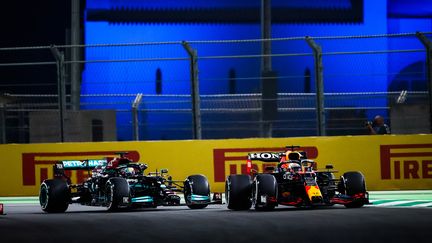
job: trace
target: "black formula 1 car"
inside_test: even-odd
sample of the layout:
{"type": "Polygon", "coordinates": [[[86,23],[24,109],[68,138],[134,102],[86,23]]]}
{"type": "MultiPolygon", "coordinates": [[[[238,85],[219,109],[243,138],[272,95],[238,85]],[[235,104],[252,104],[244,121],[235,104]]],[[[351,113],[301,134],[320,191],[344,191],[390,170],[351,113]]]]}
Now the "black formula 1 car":
{"type": "Polygon", "coordinates": [[[144,173],[148,166],[143,163],[135,163],[125,156],[126,153],[118,153],[120,157],[110,159],[75,161],[60,161],[54,165],[54,179],[48,179],[43,181],[40,187],[39,199],[42,210],[49,213],[65,212],[71,203],[77,203],[90,206],[103,206],[112,211],[126,208],[168,206],[173,206],[180,205],[181,198],[175,192],[183,192],[185,201],[187,206],[192,209],[201,209],[206,207],[210,202],[210,189],[208,181],[206,177],[202,175],[193,175],[189,176],[183,181],[174,181],[171,176],[166,175],[168,171],[164,169],[159,172],[151,172],[146,175],[144,173]],[[88,170],[91,177],[87,178],[82,184],[72,184],[70,179],[65,172],[68,170],[88,170]]]}
{"type": "Polygon", "coordinates": [[[253,205],[256,210],[271,210],[280,205],[294,206],[298,207],[309,206],[342,204],[349,208],[357,208],[369,203],[369,196],[366,190],[365,179],[362,173],[355,171],[345,173],[338,179],[336,179],[332,165],[327,165],[325,170],[316,170],[316,163],[312,160],[307,159],[307,154],[303,151],[296,151],[300,146],[289,146],[285,152],[274,152],[252,153],[248,154],[248,158],[246,166],[248,175],[231,175],[227,177],[225,187],[225,195],[228,208],[235,210],[248,210],[253,205]],[[251,167],[253,160],[276,164],[278,166],[269,166],[265,168],[266,173],[259,173],[251,167]]]}

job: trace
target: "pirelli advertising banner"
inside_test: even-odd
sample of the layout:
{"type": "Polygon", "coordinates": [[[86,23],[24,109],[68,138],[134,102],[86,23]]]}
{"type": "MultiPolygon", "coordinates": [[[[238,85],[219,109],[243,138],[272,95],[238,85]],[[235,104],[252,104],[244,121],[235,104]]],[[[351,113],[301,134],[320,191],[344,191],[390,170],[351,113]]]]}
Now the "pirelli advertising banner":
{"type": "MultiPolygon", "coordinates": [[[[134,160],[149,164],[148,172],[165,168],[169,170],[169,174],[176,180],[183,180],[190,174],[204,174],[209,180],[212,192],[222,192],[224,188],[224,182],[227,175],[245,173],[247,154],[251,152],[262,152],[283,151],[286,145],[300,145],[302,150],[307,152],[309,159],[315,160],[318,164],[318,169],[325,168],[325,164],[333,164],[334,168],[340,172],[337,176],[346,171],[361,171],[365,176],[368,190],[432,189],[432,135],[386,135],[380,136],[309,137],[301,138],[250,139],[165,141],[120,142],[36,144],[20,145],[0,145],[0,152],[2,156],[0,163],[0,196],[28,196],[37,195],[41,180],[53,177],[53,165],[56,161],[63,160],[101,159],[115,156],[115,152],[129,152],[128,156],[134,160]]],[[[69,172],[73,183],[81,182],[87,177],[87,170],[69,172]]],[[[253,167],[263,172],[264,163],[254,161],[253,167]]]]}

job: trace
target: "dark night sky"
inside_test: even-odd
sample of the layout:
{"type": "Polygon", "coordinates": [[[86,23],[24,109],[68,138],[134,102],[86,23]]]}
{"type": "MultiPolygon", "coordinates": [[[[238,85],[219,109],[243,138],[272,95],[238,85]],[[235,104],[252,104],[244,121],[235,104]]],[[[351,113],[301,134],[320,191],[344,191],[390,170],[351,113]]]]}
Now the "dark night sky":
{"type": "Polygon", "coordinates": [[[17,46],[29,46],[38,45],[61,44],[65,44],[66,35],[65,30],[70,24],[70,1],[59,0],[27,1],[13,0],[15,1],[2,1],[0,9],[1,27],[0,47],[17,46]]]}
{"type": "MultiPolygon", "coordinates": [[[[25,1],[19,0],[13,1],[2,1],[0,9],[0,47],[45,46],[53,44],[58,45],[62,45],[66,44],[67,31],[70,27],[70,18],[71,4],[70,0],[51,0],[35,1],[27,0],[25,1]]],[[[36,66],[4,67],[0,68],[0,93],[33,93],[37,94],[52,93],[56,93],[56,69],[55,65],[43,66],[36,66]]],[[[48,50],[38,50],[34,51],[4,51],[0,52],[0,62],[4,63],[19,62],[29,62],[54,61],[52,53],[48,50]]],[[[83,7],[85,1],[81,1],[83,7]]]]}

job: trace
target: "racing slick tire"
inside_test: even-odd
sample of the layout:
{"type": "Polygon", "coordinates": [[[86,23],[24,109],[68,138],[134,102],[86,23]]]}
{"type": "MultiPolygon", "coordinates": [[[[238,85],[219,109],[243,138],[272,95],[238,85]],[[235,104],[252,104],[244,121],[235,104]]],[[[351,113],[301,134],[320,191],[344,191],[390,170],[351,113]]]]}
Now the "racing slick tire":
{"type": "Polygon", "coordinates": [[[246,175],[231,175],[227,177],[225,185],[225,197],[228,209],[237,210],[246,210],[250,209],[252,204],[251,199],[251,185],[250,176],[246,175]]]}
{"type": "Polygon", "coordinates": [[[255,179],[255,181],[252,187],[253,193],[252,192],[253,198],[253,203],[256,210],[262,210],[266,211],[269,210],[273,210],[277,204],[277,196],[278,192],[277,191],[278,185],[276,179],[273,175],[269,174],[258,174],[255,179]],[[265,198],[266,202],[262,202],[263,198],[265,198]]]}
{"type": "Polygon", "coordinates": [[[50,213],[62,213],[66,211],[69,205],[70,199],[70,194],[68,186],[66,181],[59,179],[48,179],[43,181],[40,187],[39,198],[40,205],[43,211],[50,213]]]}
{"type": "MultiPolygon", "coordinates": [[[[344,183],[341,185],[346,195],[351,196],[352,196],[359,193],[366,193],[366,190],[365,179],[362,173],[355,171],[351,171],[353,172],[347,172],[343,174],[341,182],[344,183]]],[[[344,207],[351,208],[359,208],[361,207],[366,203],[362,200],[354,200],[354,201],[344,205],[346,206],[344,207]]]]}
{"type": "Polygon", "coordinates": [[[202,209],[208,206],[208,204],[210,201],[210,188],[209,183],[206,177],[202,175],[192,175],[187,177],[187,178],[184,182],[184,194],[186,205],[191,209],[202,209]],[[198,199],[193,200],[192,195],[198,199]]]}
{"type": "Polygon", "coordinates": [[[125,178],[118,177],[113,177],[108,180],[106,184],[106,192],[105,190],[106,196],[105,194],[106,200],[106,206],[109,211],[116,211],[122,208],[124,208],[128,206],[130,193],[129,190],[129,185],[125,178]]]}

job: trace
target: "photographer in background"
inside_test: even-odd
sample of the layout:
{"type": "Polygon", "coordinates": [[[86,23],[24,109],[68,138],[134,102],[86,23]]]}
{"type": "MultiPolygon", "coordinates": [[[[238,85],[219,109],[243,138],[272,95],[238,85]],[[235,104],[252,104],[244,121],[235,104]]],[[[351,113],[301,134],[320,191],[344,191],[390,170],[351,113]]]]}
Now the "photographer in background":
{"type": "Polygon", "coordinates": [[[370,135],[375,135],[390,134],[390,127],[386,124],[384,122],[384,118],[378,115],[376,115],[372,123],[369,121],[365,124],[367,128],[370,135]]]}

